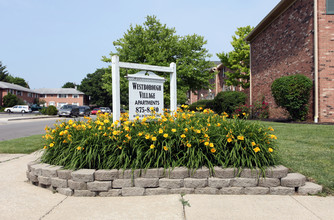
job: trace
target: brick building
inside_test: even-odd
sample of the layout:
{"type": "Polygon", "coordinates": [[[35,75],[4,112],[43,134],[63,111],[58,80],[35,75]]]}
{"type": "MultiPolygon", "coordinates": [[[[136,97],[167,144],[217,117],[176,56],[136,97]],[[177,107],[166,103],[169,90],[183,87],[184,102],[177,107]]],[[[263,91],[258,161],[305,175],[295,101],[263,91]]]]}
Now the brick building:
{"type": "Polygon", "coordinates": [[[32,90],[18,85],[6,82],[0,81],[0,106],[4,105],[3,104],[3,97],[7,95],[9,93],[16,95],[18,98],[22,99],[25,103],[30,104],[32,104],[37,97],[37,99],[39,98],[39,94],[32,90]]]}
{"type": "Polygon", "coordinates": [[[273,81],[279,77],[298,73],[303,74],[312,80],[314,84],[310,102],[309,118],[313,118],[315,122],[334,122],[334,0],[281,0],[278,4],[255,28],[245,39],[251,43],[251,73],[250,104],[265,97],[265,101],[269,103],[270,107],[270,118],[279,118],[286,117],[284,111],[276,106],[270,88],[273,81]]]}

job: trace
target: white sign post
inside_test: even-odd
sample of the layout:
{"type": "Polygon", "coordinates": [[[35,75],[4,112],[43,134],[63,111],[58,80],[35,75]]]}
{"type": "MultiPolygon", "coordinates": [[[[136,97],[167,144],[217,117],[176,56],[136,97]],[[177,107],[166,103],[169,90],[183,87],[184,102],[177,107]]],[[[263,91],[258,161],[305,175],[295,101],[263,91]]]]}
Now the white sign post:
{"type": "Polygon", "coordinates": [[[138,115],[139,119],[148,116],[152,114],[151,107],[157,115],[163,114],[163,109],[164,105],[163,100],[163,84],[166,80],[164,78],[156,75],[155,73],[146,71],[142,71],[135,74],[128,75],[127,77],[129,81],[129,119],[133,121],[138,115]]]}
{"type": "Polygon", "coordinates": [[[136,69],[141,70],[147,70],[161,72],[165,72],[170,73],[170,109],[171,113],[175,112],[177,108],[177,93],[176,88],[177,90],[176,69],[176,64],[171,62],[170,67],[154,66],[150,65],[131,63],[119,62],[119,57],[115,54],[112,58],[112,88],[113,94],[112,92],[113,104],[113,122],[119,121],[120,117],[120,78],[119,74],[120,72],[120,68],[136,69]]]}

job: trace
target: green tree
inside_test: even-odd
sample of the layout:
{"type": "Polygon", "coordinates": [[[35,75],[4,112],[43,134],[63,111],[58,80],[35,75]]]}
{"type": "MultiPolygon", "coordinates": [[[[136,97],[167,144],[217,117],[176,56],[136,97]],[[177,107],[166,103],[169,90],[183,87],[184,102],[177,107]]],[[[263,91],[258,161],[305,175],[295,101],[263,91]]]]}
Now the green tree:
{"type": "Polygon", "coordinates": [[[20,105],[24,104],[23,100],[19,98],[16,95],[9,93],[3,97],[3,106],[6,107],[11,107],[15,105],[20,105]]]}
{"type": "Polygon", "coordinates": [[[14,77],[10,75],[8,75],[6,79],[7,81],[7,82],[22,86],[22,87],[29,88],[30,88],[28,84],[23,78],[19,77],[14,77]]]}
{"type": "Polygon", "coordinates": [[[225,72],[228,78],[224,81],[229,85],[237,86],[241,85],[244,88],[249,88],[250,82],[249,83],[250,65],[250,47],[249,43],[245,41],[245,37],[254,29],[250,25],[245,27],[239,27],[232,38],[233,39],[231,43],[232,47],[233,47],[233,51],[227,53],[221,52],[223,53],[217,53],[217,55],[225,67],[226,66],[230,71],[225,72]]]}
{"type": "Polygon", "coordinates": [[[64,88],[75,88],[77,85],[73,82],[67,82],[61,87],[64,88]]]}
{"type": "MultiPolygon", "coordinates": [[[[192,90],[192,91],[209,88],[209,80],[213,77],[214,73],[209,73],[208,69],[210,68],[212,62],[205,60],[211,56],[203,46],[207,43],[204,39],[204,37],[196,35],[178,36],[174,28],[170,28],[163,24],[154,16],[147,16],[143,25],[130,26],[126,33],[124,33],[123,38],[119,39],[113,43],[116,48],[116,53],[111,52],[110,55],[119,55],[120,61],[125,62],[139,63],[152,65],[169,66],[171,62],[175,62],[177,66],[177,81],[178,103],[184,103],[187,98],[187,91],[192,90]]],[[[127,74],[132,74],[139,71],[122,69],[120,70],[121,101],[123,104],[128,102],[128,81],[123,77],[127,74]]],[[[112,95],[111,72],[111,68],[108,68],[103,78],[105,82],[103,87],[112,95]]],[[[168,80],[164,83],[165,101],[169,105],[169,74],[165,73],[156,73],[168,80]]],[[[111,62],[111,58],[103,57],[103,61],[107,62],[111,62]]]]}
{"type": "Polygon", "coordinates": [[[7,78],[9,74],[7,70],[6,71],[6,66],[3,65],[1,61],[0,62],[0,81],[8,82],[7,81],[6,77],[7,78]]]}
{"type": "Polygon", "coordinates": [[[105,73],[105,69],[98,69],[93,73],[89,74],[82,80],[80,85],[79,85],[78,89],[86,95],[90,96],[90,104],[93,104],[99,106],[111,106],[112,100],[112,98],[110,94],[104,89],[103,88],[103,83],[102,78],[105,73]]]}

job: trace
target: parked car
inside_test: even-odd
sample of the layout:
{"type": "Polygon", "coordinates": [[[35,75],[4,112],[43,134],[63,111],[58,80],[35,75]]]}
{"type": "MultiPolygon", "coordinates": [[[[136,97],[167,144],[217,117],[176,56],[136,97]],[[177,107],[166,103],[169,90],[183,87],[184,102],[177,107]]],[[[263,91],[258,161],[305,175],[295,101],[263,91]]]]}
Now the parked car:
{"type": "Polygon", "coordinates": [[[9,113],[13,112],[20,113],[26,113],[31,112],[31,110],[29,106],[27,105],[15,105],[15,106],[7,108],[4,109],[4,111],[9,113]]]}
{"type": "Polygon", "coordinates": [[[30,107],[32,111],[39,111],[43,108],[42,107],[36,104],[31,105],[30,107]]]}
{"type": "Polygon", "coordinates": [[[97,113],[100,109],[98,108],[94,108],[91,112],[92,115],[96,115],[97,113]]]}
{"type": "Polygon", "coordinates": [[[90,112],[91,114],[90,109],[88,106],[87,106],[79,106],[79,115],[82,116],[90,116],[90,112]]]}
{"type": "Polygon", "coordinates": [[[111,109],[108,107],[100,107],[101,113],[112,113],[111,109]]]}
{"type": "Polygon", "coordinates": [[[75,116],[75,117],[79,116],[79,107],[74,105],[64,105],[59,109],[58,114],[59,117],[66,116],[75,116]]]}

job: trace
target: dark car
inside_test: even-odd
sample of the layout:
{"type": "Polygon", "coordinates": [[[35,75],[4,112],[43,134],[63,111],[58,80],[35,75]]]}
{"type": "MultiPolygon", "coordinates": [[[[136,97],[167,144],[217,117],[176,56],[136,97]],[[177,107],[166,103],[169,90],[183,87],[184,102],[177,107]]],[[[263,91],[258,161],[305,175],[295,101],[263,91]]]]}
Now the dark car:
{"type": "Polygon", "coordinates": [[[75,105],[64,105],[59,109],[58,114],[59,117],[66,116],[71,116],[69,117],[75,116],[75,117],[79,116],[79,107],[75,105]]]}
{"type": "Polygon", "coordinates": [[[36,104],[31,105],[30,107],[32,111],[39,111],[43,108],[42,107],[36,104]]]}
{"type": "Polygon", "coordinates": [[[79,106],[79,115],[82,116],[90,116],[90,108],[87,106],[79,106]]]}

